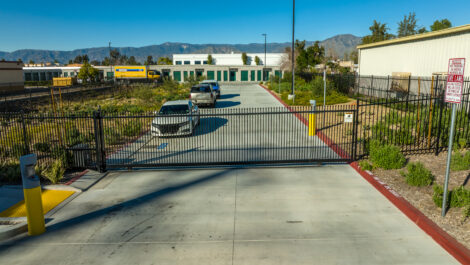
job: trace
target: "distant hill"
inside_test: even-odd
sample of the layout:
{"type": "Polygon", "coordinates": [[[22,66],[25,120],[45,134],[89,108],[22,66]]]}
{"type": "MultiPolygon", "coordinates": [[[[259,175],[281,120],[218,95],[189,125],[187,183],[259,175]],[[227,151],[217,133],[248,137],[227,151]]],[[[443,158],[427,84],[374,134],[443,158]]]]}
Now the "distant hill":
{"type": "MultiPolygon", "coordinates": [[[[133,47],[112,47],[118,49],[120,53],[129,56],[134,56],[138,62],[144,62],[149,54],[155,59],[159,57],[166,56],[170,57],[174,54],[197,53],[228,53],[233,52],[237,53],[244,52],[253,53],[264,52],[264,43],[240,44],[201,44],[175,43],[168,42],[161,44],[141,47],[137,48],[133,47]]],[[[0,59],[11,60],[16,60],[21,59],[25,62],[32,60],[37,63],[44,62],[53,62],[55,59],[61,63],[66,63],[79,55],[87,54],[90,60],[97,60],[101,61],[110,54],[108,47],[99,47],[97,48],[87,48],[70,51],[39,50],[31,49],[26,49],[9,52],[0,52],[0,59]]],[[[345,51],[349,52],[359,44],[361,38],[350,34],[344,34],[335,36],[331,38],[321,41],[321,45],[325,46],[327,50],[331,47],[339,57],[342,57],[345,51]]],[[[267,43],[267,52],[283,52],[285,48],[291,45],[288,42],[284,43],[267,43]]],[[[308,41],[306,45],[312,45],[314,41],[308,41]]]]}

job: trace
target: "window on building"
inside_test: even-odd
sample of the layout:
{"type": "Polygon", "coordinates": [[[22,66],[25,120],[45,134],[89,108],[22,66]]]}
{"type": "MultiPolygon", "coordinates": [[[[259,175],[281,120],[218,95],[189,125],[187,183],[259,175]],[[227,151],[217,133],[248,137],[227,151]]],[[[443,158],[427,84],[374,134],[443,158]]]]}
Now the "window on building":
{"type": "Polygon", "coordinates": [[[202,62],[204,63],[202,64],[207,65],[208,63],[208,61],[206,60],[202,62]]]}
{"type": "Polygon", "coordinates": [[[182,65],[182,61],[175,61],[175,64],[178,65],[182,65]]]}
{"type": "Polygon", "coordinates": [[[64,72],[64,77],[68,77],[68,72],[64,72]]]}
{"type": "Polygon", "coordinates": [[[201,63],[201,61],[195,61],[195,62],[196,65],[200,65],[201,63]]]}
{"type": "Polygon", "coordinates": [[[184,61],[185,66],[186,65],[190,65],[190,61],[184,61]]]}
{"type": "Polygon", "coordinates": [[[25,73],[25,81],[32,81],[32,77],[31,73],[25,73]]]}

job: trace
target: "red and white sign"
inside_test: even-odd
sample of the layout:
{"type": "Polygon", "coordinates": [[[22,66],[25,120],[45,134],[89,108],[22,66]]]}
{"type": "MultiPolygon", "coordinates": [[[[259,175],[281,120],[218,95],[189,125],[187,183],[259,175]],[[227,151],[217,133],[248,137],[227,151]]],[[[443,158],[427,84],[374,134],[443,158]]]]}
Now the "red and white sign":
{"type": "Polygon", "coordinates": [[[464,80],[465,58],[454,58],[449,60],[447,83],[445,97],[445,102],[452,103],[460,104],[461,103],[464,80]]]}

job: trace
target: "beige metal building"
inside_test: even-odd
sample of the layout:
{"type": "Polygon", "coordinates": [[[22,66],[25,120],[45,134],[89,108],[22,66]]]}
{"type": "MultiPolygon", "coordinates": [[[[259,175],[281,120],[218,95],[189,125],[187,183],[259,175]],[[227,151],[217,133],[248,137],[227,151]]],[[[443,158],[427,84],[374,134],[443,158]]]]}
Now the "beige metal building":
{"type": "Polygon", "coordinates": [[[369,44],[358,46],[359,54],[359,75],[389,76],[398,75],[423,76],[427,77],[438,74],[447,73],[448,62],[450,58],[466,58],[466,76],[470,77],[470,24],[462,26],[395,39],[369,44]]]}
{"type": "Polygon", "coordinates": [[[23,62],[19,61],[0,61],[0,93],[5,93],[17,91],[24,89],[23,70],[22,71],[23,66],[23,62]]]}

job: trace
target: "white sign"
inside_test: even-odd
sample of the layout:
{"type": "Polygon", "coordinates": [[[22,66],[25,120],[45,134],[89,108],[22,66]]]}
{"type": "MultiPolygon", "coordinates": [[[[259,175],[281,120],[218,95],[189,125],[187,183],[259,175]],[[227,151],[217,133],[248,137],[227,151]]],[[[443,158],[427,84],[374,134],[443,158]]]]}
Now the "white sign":
{"type": "Polygon", "coordinates": [[[464,76],[465,62],[465,58],[454,58],[449,60],[448,73],[446,90],[445,97],[445,102],[451,103],[461,104],[464,76]]]}
{"type": "Polygon", "coordinates": [[[353,121],[353,113],[345,113],[344,118],[344,122],[347,123],[352,123],[353,121]]]}

